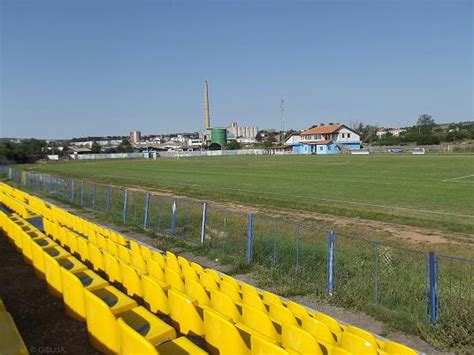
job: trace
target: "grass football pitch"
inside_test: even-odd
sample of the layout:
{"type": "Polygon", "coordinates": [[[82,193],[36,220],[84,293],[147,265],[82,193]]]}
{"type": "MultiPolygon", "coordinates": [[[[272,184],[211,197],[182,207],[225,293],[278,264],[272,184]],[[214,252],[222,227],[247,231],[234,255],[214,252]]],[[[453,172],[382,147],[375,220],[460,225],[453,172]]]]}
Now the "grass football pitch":
{"type": "Polygon", "coordinates": [[[311,211],[329,214],[372,219],[416,226],[468,233],[474,233],[474,155],[384,155],[358,156],[338,155],[331,156],[244,156],[228,157],[139,160],[79,161],[60,163],[35,164],[30,166],[33,170],[62,176],[80,178],[105,183],[170,191],[174,193],[209,200],[250,204],[265,207],[293,210],[311,211]]]}

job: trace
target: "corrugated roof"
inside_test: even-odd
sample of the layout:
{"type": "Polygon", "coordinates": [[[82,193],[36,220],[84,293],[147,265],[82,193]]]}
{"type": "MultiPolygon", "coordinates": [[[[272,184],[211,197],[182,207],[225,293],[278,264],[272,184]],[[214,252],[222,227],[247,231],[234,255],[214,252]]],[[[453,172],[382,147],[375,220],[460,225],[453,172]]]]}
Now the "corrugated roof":
{"type": "Polygon", "coordinates": [[[325,134],[329,134],[333,133],[337,131],[343,126],[345,125],[341,124],[338,124],[336,125],[326,125],[313,128],[303,132],[301,135],[306,135],[325,134]]]}

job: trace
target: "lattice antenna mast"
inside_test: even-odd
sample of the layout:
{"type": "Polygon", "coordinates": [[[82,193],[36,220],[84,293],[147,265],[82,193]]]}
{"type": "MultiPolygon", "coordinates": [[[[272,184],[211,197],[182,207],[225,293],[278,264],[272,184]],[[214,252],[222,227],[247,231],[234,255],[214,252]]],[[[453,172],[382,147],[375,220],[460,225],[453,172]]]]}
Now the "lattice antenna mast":
{"type": "Polygon", "coordinates": [[[281,92],[280,105],[280,140],[282,139],[282,135],[284,130],[284,116],[285,110],[283,106],[284,104],[283,94],[281,92]]]}

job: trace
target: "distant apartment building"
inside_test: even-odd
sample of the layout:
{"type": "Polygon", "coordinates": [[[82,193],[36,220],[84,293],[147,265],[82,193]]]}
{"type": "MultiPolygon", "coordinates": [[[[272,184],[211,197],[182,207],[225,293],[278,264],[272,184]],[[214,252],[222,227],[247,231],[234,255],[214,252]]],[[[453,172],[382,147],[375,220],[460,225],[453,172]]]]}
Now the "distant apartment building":
{"type": "Polygon", "coordinates": [[[243,138],[252,139],[254,140],[257,135],[258,131],[258,127],[254,126],[243,127],[239,126],[238,126],[237,122],[231,122],[230,126],[227,129],[227,133],[229,138],[243,138]]]}
{"type": "Polygon", "coordinates": [[[131,144],[133,144],[137,143],[141,141],[141,132],[139,131],[131,131],[130,133],[129,140],[131,144]]]}
{"type": "Polygon", "coordinates": [[[388,129],[383,128],[378,129],[378,130],[376,133],[376,134],[379,139],[386,135],[388,133],[392,134],[393,136],[398,137],[405,132],[406,132],[406,129],[402,128],[388,129]]]}

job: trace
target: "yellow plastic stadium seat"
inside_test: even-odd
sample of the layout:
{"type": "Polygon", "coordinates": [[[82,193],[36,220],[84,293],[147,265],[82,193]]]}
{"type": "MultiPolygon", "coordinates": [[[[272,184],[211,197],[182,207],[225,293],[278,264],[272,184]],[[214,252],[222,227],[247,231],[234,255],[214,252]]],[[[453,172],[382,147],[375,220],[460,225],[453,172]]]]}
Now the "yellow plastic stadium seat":
{"type": "Polygon", "coordinates": [[[140,244],[141,253],[142,257],[147,261],[153,258],[152,255],[150,248],[147,246],[142,244],[141,246],[140,244]]]}
{"type": "Polygon", "coordinates": [[[147,266],[149,275],[150,275],[157,279],[165,282],[166,278],[163,270],[160,264],[160,263],[153,259],[148,259],[147,262],[147,266]]]}
{"type": "Polygon", "coordinates": [[[332,349],[331,355],[353,355],[352,353],[346,350],[336,346],[332,349]]]}
{"type": "Polygon", "coordinates": [[[195,270],[198,275],[201,275],[204,271],[203,267],[200,265],[194,262],[191,262],[190,264],[193,269],[195,270]]]}
{"type": "Polygon", "coordinates": [[[0,298],[0,312],[5,312],[6,310],[3,300],[0,298]]]}
{"type": "Polygon", "coordinates": [[[293,325],[298,326],[298,323],[295,317],[291,311],[286,307],[282,305],[274,303],[270,303],[269,308],[269,314],[272,319],[280,323],[284,323],[293,325]]]}
{"type": "Polygon", "coordinates": [[[67,256],[67,257],[56,259],[60,266],[73,273],[78,271],[82,271],[87,269],[87,266],[74,257],[72,256],[67,256]]]}
{"type": "Polygon", "coordinates": [[[68,247],[71,253],[76,254],[78,254],[79,253],[77,240],[79,238],[75,232],[69,230],[65,230],[65,235],[66,237],[65,241],[63,238],[64,245],[68,247]]]}
{"type": "Polygon", "coordinates": [[[353,334],[358,336],[363,339],[373,344],[374,346],[379,347],[376,339],[373,334],[365,330],[355,326],[348,326],[345,330],[345,331],[353,334]]]}
{"type": "Polygon", "coordinates": [[[126,262],[124,263],[130,264],[131,262],[131,257],[130,250],[124,246],[123,245],[119,245],[118,248],[118,255],[121,261],[126,262]]]}
{"type": "Polygon", "coordinates": [[[247,305],[251,306],[263,312],[267,312],[267,309],[263,301],[258,294],[252,293],[254,292],[249,292],[246,290],[242,292],[242,302],[247,305]]]}
{"type": "Polygon", "coordinates": [[[305,318],[303,317],[309,316],[309,314],[306,308],[303,306],[293,301],[288,301],[287,304],[288,309],[290,309],[295,316],[300,319],[305,318]]]}
{"type": "Polygon", "coordinates": [[[241,322],[246,326],[256,332],[278,343],[281,339],[281,336],[275,327],[269,316],[265,313],[257,309],[250,306],[244,304],[242,307],[242,313],[241,322]]]}
{"type": "Polygon", "coordinates": [[[89,248],[90,260],[95,271],[105,271],[103,257],[101,249],[95,245],[91,243],[89,243],[89,248]]]}
{"type": "Polygon", "coordinates": [[[138,306],[136,302],[112,286],[108,286],[94,291],[84,290],[85,306],[87,315],[86,320],[89,337],[95,348],[105,353],[120,353],[120,339],[116,316],[121,313],[138,306]]]}
{"type": "Polygon", "coordinates": [[[153,347],[168,340],[176,339],[176,333],[175,329],[141,306],[140,306],[119,314],[118,323],[120,331],[121,341],[121,354],[141,354],[140,347],[134,347],[134,339],[130,339],[126,336],[130,333],[126,334],[122,332],[126,325],[133,329],[149,342],[153,347]]]}
{"type": "Polygon", "coordinates": [[[210,306],[210,298],[209,296],[203,287],[200,283],[195,281],[190,280],[186,282],[185,286],[186,290],[186,294],[197,301],[199,306],[210,306]]]}
{"type": "Polygon", "coordinates": [[[176,256],[172,253],[168,251],[166,253],[166,265],[165,269],[167,267],[171,269],[180,275],[181,275],[181,268],[177,260],[176,256]]]}
{"type": "Polygon", "coordinates": [[[185,258],[181,256],[178,256],[177,259],[177,261],[181,268],[182,271],[184,267],[190,267],[190,262],[185,258]]]}
{"type": "Polygon", "coordinates": [[[122,280],[122,284],[127,291],[128,296],[137,296],[142,297],[142,292],[141,275],[136,269],[122,261],[119,261],[122,280]]]}
{"type": "Polygon", "coordinates": [[[166,281],[169,284],[171,288],[176,289],[182,292],[185,292],[185,285],[179,273],[172,269],[167,266],[164,270],[166,281]]]}
{"type": "Polygon", "coordinates": [[[259,296],[259,291],[253,286],[243,282],[240,282],[240,290],[242,294],[245,293],[249,294],[253,294],[259,296]]]}
{"type": "Polygon", "coordinates": [[[88,240],[82,237],[78,237],[76,241],[77,241],[77,244],[78,254],[81,260],[85,262],[90,262],[91,258],[89,250],[89,245],[88,247],[89,242],[88,240]]]}
{"type": "Polygon", "coordinates": [[[105,270],[104,270],[107,275],[110,282],[115,282],[122,283],[122,277],[119,260],[114,256],[113,255],[106,252],[103,252],[102,257],[103,255],[103,265],[105,270]]]}
{"type": "MultiPolygon", "coordinates": [[[[58,245],[51,240],[47,238],[37,238],[35,239],[28,239],[29,247],[31,250],[32,262],[38,277],[44,278],[44,253],[43,248],[58,245]]],[[[25,248],[29,248],[26,246],[25,244],[25,248]]]]}
{"type": "Polygon", "coordinates": [[[205,271],[204,272],[208,274],[213,277],[216,282],[219,283],[220,283],[222,279],[219,273],[216,271],[212,269],[207,268],[203,270],[205,271]]]}
{"type": "Polygon", "coordinates": [[[25,344],[9,312],[3,310],[0,314],[0,354],[12,354],[25,355],[29,354],[25,344]]]}
{"type": "Polygon", "coordinates": [[[327,348],[332,347],[336,345],[336,339],[334,335],[325,324],[309,316],[302,317],[302,323],[301,328],[313,336],[317,341],[321,343],[327,348]]]}
{"type": "Polygon", "coordinates": [[[324,355],[318,343],[310,334],[298,327],[287,324],[282,324],[282,345],[285,349],[289,349],[303,354],[307,354],[324,355]]]}
{"type": "Polygon", "coordinates": [[[30,233],[20,232],[21,243],[22,249],[22,253],[24,257],[24,259],[27,263],[32,264],[33,262],[33,258],[31,245],[31,241],[33,240],[40,239],[40,233],[30,233]]]}
{"type": "Polygon", "coordinates": [[[162,343],[156,347],[132,327],[127,324],[123,319],[119,319],[118,322],[121,338],[121,354],[126,355],[155,355],[159,354],[170,355],[182,355],[189,354],[201,355],[208,354],[185,337],[182,337],[162,343]]]}
{"type": "Polygon", "coordinates": [[[158,280],[157,280],[150,275],[142,275],[142,281],[143,299],[146,304],[151,311],[155,313],[159,313],[169,315],[169,309],[168,296],[167,294],[169,287],[167,284],[164,288],[162,283],[158,280]]]}
{"type": "Polygon", "coordinates": [[[109,251],[107,252],[114,256],[118,256],[118,247],[116,243],[112,240],[111,239],[107,239],[107,246],[106,250],[109,251]]]}
{"type": "Polygon", "coordinates": [[[121,245],[125,245],[124,246],[128,245],[128,242],[126,238],[120,234],[116,233],[115,236],[116,234],[116,242],[121,245]]]}
{"type": "Polygon", "coordinates": [[[171,319],[179,325],[179,329],[181,333],[186,335],[191,334],[200,336],[204,336],[204,328],[201,310],[197,306],[197,302],[182,292],[172,288],[168,290],[169,311],[171,319]]]}
{"type": "Polygon", "coordinates": [[[90,290],[96,290],[108,286],[108,282],[95,273],[89,270],[80,271],[75,273],[72,273],[61,267],[61,272],[63,288],[63,298],[65,305],[67,314],[76,319],[81,320],[86,320],[86,313],[84,297],[84,288],[90,290]]]}
{"type": "Polygon", "coordinates": [[[219,289],[219,285],[212,276],[204,272],[200,275],[200,282],[203,287],[207,290],[209,291],[213,290],[217,290],[219,289]]]}
{"type": "Polygon", "coordinates": [[[199,277],[195,270],[189,265],[184,265],[182,268],[182,274],[184,278],[185,282],[190,281],[195,281],[199,282],[199,277]]]}
{"type": "Polygon", "coordinates": [[[221,354],[250,354],[250,344],[247,345],[237,329],[229,320],[210,309],[204,308],[204,318],[205,338],[206,342],[212,349],[216,350],[221,354]]]}
{"type": "Polygon", "coordinates": [[[108,245],[107,240],[104,236],[100,234],[96,234],[96,243],[98,247],[104,250],[107,250],[108,245]]]}
{"type": "Polygon", "coordinates": [[[240,289],[240,285],[236,279],[228,275],[224,274],[222,276],[222,281],[226,282],[231,285],[239,291],[240,289]]]}
{"type": "Polygon", "coordinates": [[[140,244],[133,240],[129,240],[129,244],[130,250],[131,252],[137,254],[141,256],[141,251],[140,244]]]}
{"type": "Polygon", "coordinates": [[[342,330],[342,329],[338,321],[331,317],[323,313],[317,312],[313,313],[312,312],[312,317],[321,322],[327,325],[328,327],[338,340],[339,342],[342,330]]]}
{"type": "Polygon", "coordinates": [[[54,247],[51,243],[48,247],[42,247],[33,240],[32,239],[31,243],[33,258],[33,264],[36,273],[40,278],[44,278],[45,272],[45,267],[44,258],[45,254],[49,255],[55,259],[59,259],[64,257],[71,256],[68,252],[55,243],[54,247]]]}
{"type": "Polygon", "coordinates": [[[377,355],[377,346],[361,338],[360,337],[349,332],[344,331],[341,336],[338,346],[356,355],[377,355]]]}
{"type": "Polygon", "coordinates": [[[386,353],[396,355],[416,355],[417,353],[416,351],[404,345],[391,341],[387,341],[385,344],[383,349],[386,353]]]}
{"type": "Polygon", "coordinates": [[[164,256],[159,252],[155,251],[152,251],[152,254],[153,260],[157,261],[160,265],[163,270],[166,266],[166,260],[164,256]]]}
{"type": "Polygon", "coordinates": [[[229,318],[234,322],[239,322],[241,318],[241,314],[235,303],[233,302],[231,298],[221,292],[217,290],[211,290],[210,293],[211,304],[211,308],[217,312],[218,312],[229,318]]]}
{"type": "Polygon", "coordinates": [[[63,267],[70,272],[74,272],[86,270],[87,266],[83,264],[76,259],[72,256],[65,257],[60,259],[57,259],[47,254],[44,255],[45,272],[45,276],[48,286],[49,291],[54,295],[58,297],[62,297],[63,288],[62,285],[62,278],[60,268],[63,267]]]}
{"type": "Polygon", "coordinates": [[[142,256],[136,252],[132,252],[131,255],[131,265],[141,272],[142,273],[146,273],[148,272],[146,263],[142,256]]]}
{"type": "Polygon", "coordinates": [[[263,337],[256,335],[251,335],[251,355],[268,355],[272,354],[279,355],[287,355],[288,352],[278,345],[270,341],[263,337]]]}
{"type": "Polygon", "coordinates": [[[242,303],[242,299],[239,292],[237,288],[235,288],[233,284],[228,283],[228,282],[224,280],[220,282],[220,291],[230,297],[234,302],[238,303],[242,303]]]}
{"type": "Polygon", "coordinates": [[[263,301],[268,305],[273,303],[279,305],[283,306],[284,305],[280,297],[279,296],[267,291],[263,291],[262,294],[263,301]]]}

